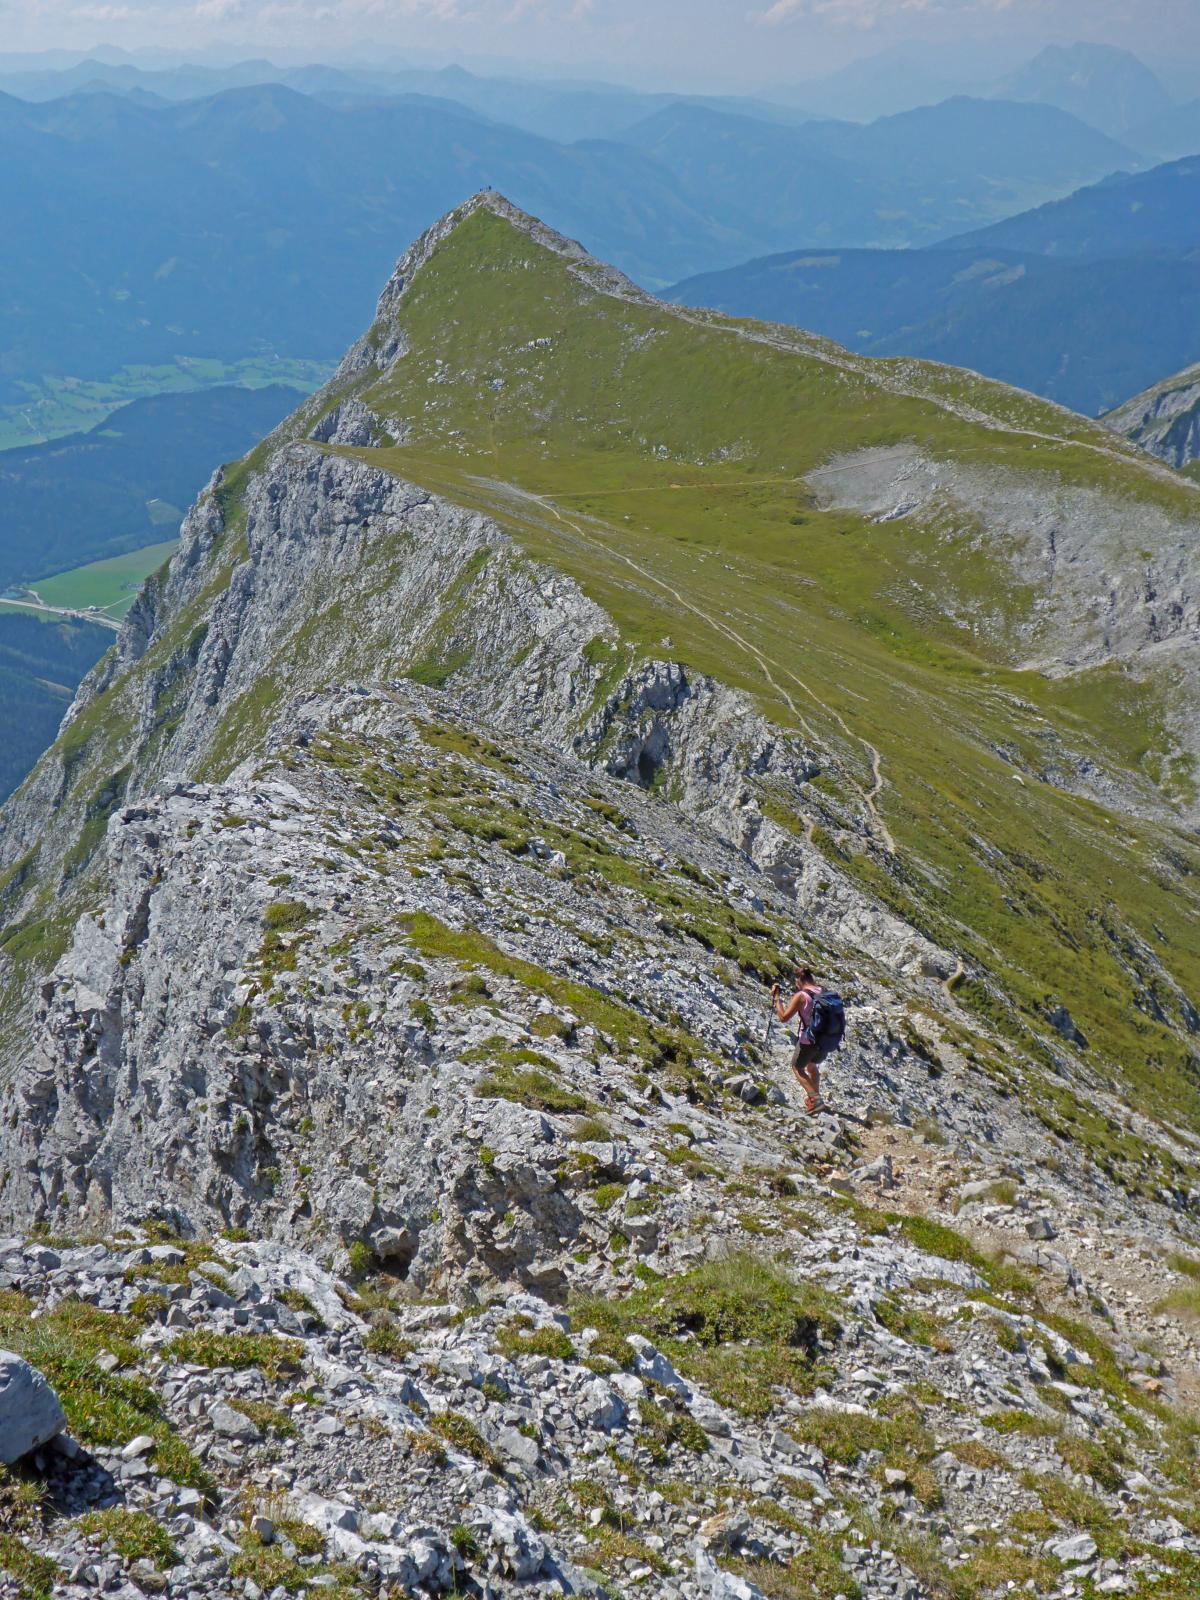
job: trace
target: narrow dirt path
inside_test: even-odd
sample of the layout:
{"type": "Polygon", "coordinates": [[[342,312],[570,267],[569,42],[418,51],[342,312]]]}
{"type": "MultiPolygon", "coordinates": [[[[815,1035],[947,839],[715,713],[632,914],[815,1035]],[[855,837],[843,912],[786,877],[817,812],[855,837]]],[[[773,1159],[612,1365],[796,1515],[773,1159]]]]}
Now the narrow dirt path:
{"type": "MultiPolygon", "coordinates": [[[[739,632],[689,600],[670,584],[623,552],[611,548],[561,512],[551,499],[508,483],[497,483],[492,485],[537,505],[591,547],[602,549],[666,593],[684,610],[688,611],[751,656],[774,691],[786,703],[801,729],[816,743],[815,735],[787,689],[780,683],[763,653],[739,632]]],[[[873,782],[871,790],[859,789],[879,840],[889,854],[896,854],[895,841],[875,802],[884,785],[879,753],[873,745],[853,732],[840,713],[830,706],[790,669],[783,669],[787,677],[835,723],[849,740],[862,746],[868,757],[873,782]]]]}

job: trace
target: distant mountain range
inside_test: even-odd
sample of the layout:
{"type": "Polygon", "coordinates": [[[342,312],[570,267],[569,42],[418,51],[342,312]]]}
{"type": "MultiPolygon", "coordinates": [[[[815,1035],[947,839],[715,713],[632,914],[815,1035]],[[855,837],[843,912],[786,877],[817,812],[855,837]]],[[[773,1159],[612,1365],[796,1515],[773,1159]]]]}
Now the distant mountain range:
{"type": "Polygon", "coordinates": [[[79,92],[110,91],[135,98],[179,101],[273,82],[318,97],[418,95],[450,102],[486,117],[556,141],[614,137],[658,111],[682,103],[791,123],[820,118],[865,122],[964,96],[1040,103],[1064,110],[1095,129],[1127,141],[1141,152],[1164,159],[1200,151],[1200,144],[1170,147],[1194,127],[1194,116],[1173,123],[1176,111],[1200,93],[1200,77],[1171,62],[1154,69],[1132,52],[1104,45],[1051,46],[1025,61],[1016,49],[892,48],[857,60],[830,73],[798,83],[782,82],[746,96],[646,92],[610,82],[484,74],[459,66],[283,65],[261,58],[219,64],[187,62],[99,47],[89,55],[60,51],[25,57],[0,55],[0,90],[30,101],[51,100],[79,92]]]}
{"type": "Polygon", "coordinates": [[[1052,107],[960,98],[863,125],[841,121],[810,122],[798,127],[774,124],[694,105],[675,105],[636,125],[621,137],[668,169],[698,207],[705,206],[742,231],[775,236],[790,243],[827,241],[845,246],[900,245],[935,241],[972,224],[965,219],[983,212],[1009,212],[1112,172],[1144,165],[1137,153],[1052,107]]]}
{"type": "Polygon", "coordinates": [[[1101,183],[1057,202],[925,251],[852,251],[812,248],[775,255],[681,283],[667,294],[673,300],[804,326],[867,354],[916,356],[965,366],[1029,389],[1089,414],[1110,410],[1179,365],[1180,356],[1200,351],[1200,158],[1101,183]]]}
{"type": "Polygon", "coordinates": [[[697,97],[668,93],[650,94],[612,84],[481,76],[459,67],[381,71],[314,65],[281,68],[262,58],[220,67],[188,64],[155,70],[91,57],[68,66],[0,73],[0,91],[30,101],[47,101],[79,93],[108,92],[161,102],[210,97],[228,90],[278,84],[303,94],[328,98],[386,98],[419,96],[558,141],[611,137],[659,110],[675,104],[691,103],[788,122],[804,121],[810,114],[802,109],[752,97],[697,97]]]}
{"type": "Polygon", "coordinates": [[[0,405],[13,405],[49,373],[99,380],[126,366],[170,362],[179,356],[237,359],[260,353],[324,360],[343,348],[370,308],[373,286],[388,273],[399,241],[472,190],[496,184],[651,287],[809,241],[896,246],[934,241],[1137,160],[1131,151],[1060,112],[1037,106],[958,101],[865,128],[843,122],[790,126],[692,104],[660,108],[615,139],[557,143],[430,97],[320,99],[268,83],[171,103],[100,92],[37,103],[0,96],[0,214],[4,219],[8,291],[0,304],[0,405]]]}
{"type": "Polygon", "coordinates": [[[1094,127],[1121,137],[1169,111],[1173,99],[1159,77],[1132,53],[1106,45],[1079,42],[1070,47],[1050,46],[1000,83],[994,92],[1006,99],[1034,101],[1058,107],[1094,127]]]}
{"type": "Polygon", "coordinates": [[[1062,259],[1090,260],[1191,251],[1200,246],[1200,159],[1198,155],[1132,175],[1120,174],[1059,200],[976,231],[957,242],[976,247],[1029,251],[1062,259]]]}

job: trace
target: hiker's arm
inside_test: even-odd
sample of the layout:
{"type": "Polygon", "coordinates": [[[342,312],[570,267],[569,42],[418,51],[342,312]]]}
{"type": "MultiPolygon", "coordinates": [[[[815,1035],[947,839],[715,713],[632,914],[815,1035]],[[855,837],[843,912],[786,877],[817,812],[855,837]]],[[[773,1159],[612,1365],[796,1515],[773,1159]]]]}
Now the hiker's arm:
{"type": "Polygon", "coordinates": [[[792,994],[785,1007],[780,999],[777,985],[772,988],[772,996],[777,1019],[782,1023],[786,1023],[795,1016],[802,1002],[802,996],[798,994],[792,994]]]}

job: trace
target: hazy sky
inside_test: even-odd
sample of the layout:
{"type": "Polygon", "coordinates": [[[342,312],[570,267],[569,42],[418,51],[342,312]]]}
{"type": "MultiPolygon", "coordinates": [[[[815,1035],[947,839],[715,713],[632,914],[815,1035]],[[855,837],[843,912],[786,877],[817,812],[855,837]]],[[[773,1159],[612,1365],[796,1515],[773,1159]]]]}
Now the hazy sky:
{"type": "Polygon", "coordinates": [[[418,50],[473,57],[493,56],[621,70],[625,73],[770,81],[800,78],[900,42],[939,52],[946,47],[980,48],[990,42],[1023,46],[1083,39],[1121,44],[1158,57],[1200,56],[1200,0],[0,0],[0,52],[62,47],[85,48],[102,41],[133,48],[155,45],[181,50],[256,49],[343,58],[418,50]]]}

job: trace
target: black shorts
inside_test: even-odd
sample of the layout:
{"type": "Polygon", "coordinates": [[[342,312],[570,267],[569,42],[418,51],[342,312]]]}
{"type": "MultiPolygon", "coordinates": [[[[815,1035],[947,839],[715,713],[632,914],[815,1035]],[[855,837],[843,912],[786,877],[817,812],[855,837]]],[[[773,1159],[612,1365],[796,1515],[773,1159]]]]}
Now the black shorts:
{"type": "Polygon", "coordinates": [[[819,1046],[802,1041],[797,1044],[791,1063],[793,1072],[820,1064],[821,1057],[819,1046]]]}

